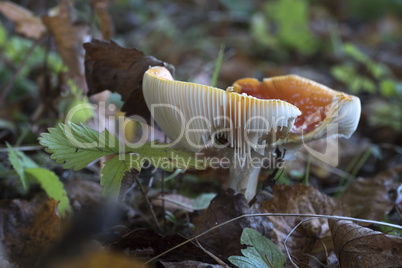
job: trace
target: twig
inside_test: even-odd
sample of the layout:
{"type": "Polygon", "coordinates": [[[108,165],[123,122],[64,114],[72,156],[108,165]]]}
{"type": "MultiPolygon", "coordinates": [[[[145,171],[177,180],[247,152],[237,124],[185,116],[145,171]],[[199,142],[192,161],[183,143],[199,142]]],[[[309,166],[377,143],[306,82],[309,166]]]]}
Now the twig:
{"type": "Polygon", "coordinates": [[[329,257],[327,248],[325,244],[322,240],[321,238],[318,239],[322,245],[324,249],[327,261],[328,264],[328,259],[329,257]]]}
{"type": "Polygon", "coordinates": [[[36,39],[27,52],[24,57],[17,69],[14,73],[12,77],[7,84],[1,94],[0,99],[0,107],[1,107],[8,93],[12,87],[15,81],[25,64],[27,60],[30,56],[34,50],[39,44],[45,40],[46,35],[45,35],[41,37],[37,39],[36,39]]]}
{"type": "Polygon", "coordinates": [[[158,230],[159,233],[162,233],[162,230],[159,224],[156,216],[153,210],[152,205],[149,201],[148,197],[143,188],[142,187],[142,186],[138,179],[138,176],[134,176],[135,178],[135,180],[145,200],[146,205],[150,212],[154,221],[155,225],[158,230]]]}
{"type": "Polygon", "coordinates": [[[308,254],[303,254],[305,255],[311,258],[312,258],[318,263],[322,266],[325,267],[329,266],[323,263],[316,257],[312,255],[308,254]]]}
{"type": "Polygon", "coordinates": [[[308,218],[310,219],[305,219],[299,222],[289,233],[286,237],[284,241],[284,246],[287,254],[290,261],[294,267],[298,267],[293,261],[290,255],[290,253],[286,244],[287,241],[290,236],[298,227],[299,226],[306,221],[308,221],[316,218],[308,218]]]}
{"type": "Polygon", "coordinates": [[[313,218],[322,218],[338,220],[348,220],[367,223],[376,224],[387,226],[402,230],[402,226],[399,225],[376,221],[361,219],[354,218],[341,216],[323,215],[315,214],[305,214],[283,213],[258,213],[256,214],[248,214],[239,216],[222,223],[211,228],[177,245],[145,262],[145,264],[148,264],[173,250],[182,246],[198,238],[203,236],[208,233],[225,225],[244,218],[251,217],[274,216],[308,217],[313,218]]]}
{"type": "Polygon", "coordinates": [[[268,258],[268,257],[265,253],[265,258],[270,266],[271,268],[275,268],[272,264],[268,258]]]}
{"type": "Polygon", "coordinates": [[[216,262],[224,267],[228,268],[228,265],[212,253],[204,248],[199,242],[196,238],[195,240],[196,242],[199,247],[208,255],[216,261],[216,262]]]}

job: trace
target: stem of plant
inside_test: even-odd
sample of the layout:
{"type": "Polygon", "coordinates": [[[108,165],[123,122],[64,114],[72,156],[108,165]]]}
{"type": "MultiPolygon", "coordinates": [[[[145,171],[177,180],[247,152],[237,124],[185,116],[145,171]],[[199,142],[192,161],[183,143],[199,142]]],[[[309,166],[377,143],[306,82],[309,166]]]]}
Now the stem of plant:
{"type": "Polygon", "coordinates": [[[152,204],[150,202],[138,178],[136,175],[135,180],[145,200],[145,203],[150,212],[156,227],[159,233],[162,233],[162,230],[159,224],[156,216],[153,210],[152,204]]]}

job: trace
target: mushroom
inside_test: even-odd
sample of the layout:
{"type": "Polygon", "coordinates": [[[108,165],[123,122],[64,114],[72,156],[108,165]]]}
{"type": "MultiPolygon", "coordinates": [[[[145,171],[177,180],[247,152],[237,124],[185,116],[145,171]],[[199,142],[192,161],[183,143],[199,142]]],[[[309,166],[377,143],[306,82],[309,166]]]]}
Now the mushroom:
{"type": "Polygon", "coordinates": [[[143,80],[143,93],[146,104],[156,122],[175,145],[198,153],[204,148],[211,145],[211,141],[216,148],[227,147],[232,149],[230,169],[230,186],[238,193],[243,193],[249,202],[255,195],[258,181],[258,176],[263,162],[262,158],[271,152],[273,148],[289,141],[300,145],[304,138],[308,140],[317,139],[325,135],[327,125],[341,123],[341,135],[350,136],[356,128],[360,115],[360,102],[358,98],[332,90],[315,82],[296,76],[285,76],[267,79],[260,83],[257,79],[247,78],[237,81],[225,91],[217,88],[194,83],[175,81],[169,71],[163,67],[152,67],[145,74],[143,80]],[[309,125],[317,115],[316,110],[319,115],[323,115],[324,119],[309,125]],[[219,137],[226,141],[224,145],[215,142],[219,137]],[[330,107],[320,111],[317,107],[330,107]],[[350,115],[350,111],[359,115],[350,115]]]}
{"type": "Polygon", "coordinates": [[[299,108],[303,115],[298,116],[292,129],[286,141],[288,143],[302,144],[301,143],[319,139],[325,136],[334,135],[348,138],[353,134],[357,127],[360,118],[361,110],[360,98],[345,93],[333,90],[323,85],[308,79],[295,75],[288,75],[270,78],[266,78],[261,82],[253,78],[244,78],[236,81],[233,86],[236,93],[245,93],[263,99],[280,99],[288,102],[299,108]]]}

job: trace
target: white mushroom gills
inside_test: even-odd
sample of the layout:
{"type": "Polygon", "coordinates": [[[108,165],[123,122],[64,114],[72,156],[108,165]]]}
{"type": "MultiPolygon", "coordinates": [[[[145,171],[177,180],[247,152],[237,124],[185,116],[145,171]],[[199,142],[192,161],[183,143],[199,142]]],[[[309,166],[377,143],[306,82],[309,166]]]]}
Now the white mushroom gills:
{"type": "Polygon", "coordinates": [[[163,67],[153,67],[145,73],[143,81],[143,92],[146,103],[154,119],[171,141],[176,142],[176,146],[185,148],[194,152],[198,152],[207,146],[212,135],[226,138],[234,149],[234,153],[244,157],[257,145],[261,145],[263,138],[276,133],[285,129],[291,129],[297,116],[301,114],[300,110],[290,103],[279,100],[263,100],[244,94],[239,94],[200,84],[177,81],[167,74],[168,70],[163,67]]]}

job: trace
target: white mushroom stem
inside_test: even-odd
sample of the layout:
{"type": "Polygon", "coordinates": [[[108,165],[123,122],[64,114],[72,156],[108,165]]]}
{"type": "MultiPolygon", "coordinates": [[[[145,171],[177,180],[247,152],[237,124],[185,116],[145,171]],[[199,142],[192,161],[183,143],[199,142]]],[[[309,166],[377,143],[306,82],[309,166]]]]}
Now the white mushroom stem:
{"type": "Polygon", "coordinates": [[[231,163],[230,168],[230,188],[234,189],[236,193],[242,193],[245,197],[248,202],[252,200],[256,193],[259,175],[261,169],[261,165],[255,166],[251,166],[248,156],[246,159],[244,165],[239,164],[235,156],[231,163]]]}

